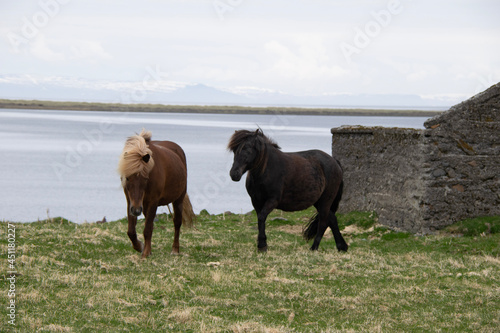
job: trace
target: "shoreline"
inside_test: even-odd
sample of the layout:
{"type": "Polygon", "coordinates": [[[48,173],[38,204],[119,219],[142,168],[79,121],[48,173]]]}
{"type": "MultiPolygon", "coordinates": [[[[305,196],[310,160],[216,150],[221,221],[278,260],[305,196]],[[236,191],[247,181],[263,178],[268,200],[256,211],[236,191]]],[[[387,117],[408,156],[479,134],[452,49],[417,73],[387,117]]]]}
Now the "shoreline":
{"type": "Polygon", "coordinates": [[[174,105],[152,104],[133,104],[111,103],[77,102],[44,101],[40,100],[16,100],[0,99],[0,109],[19,109],[54,110],[81,111],[131,112],[185,113],[216,114],[278,114],[301,115],[319,115],[342,116],[370,116],[415,117],[432,117],[440,114],[444,111],[405,110],[349,108],[329,108],[271,107],[229,106],[205,105],[174,105]]]}

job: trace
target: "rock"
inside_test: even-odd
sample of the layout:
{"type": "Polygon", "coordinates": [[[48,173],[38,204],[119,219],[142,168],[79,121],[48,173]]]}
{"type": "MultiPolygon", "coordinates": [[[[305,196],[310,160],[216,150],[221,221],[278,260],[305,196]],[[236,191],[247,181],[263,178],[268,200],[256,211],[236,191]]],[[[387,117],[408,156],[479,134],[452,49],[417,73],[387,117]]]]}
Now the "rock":
{"type": "Polygon", "coordinates": [[[447,174],[445,170],[441,169],[437,169],[432,172],[432,176],[434,176],[436,178],[444,176],[447,174]]]}

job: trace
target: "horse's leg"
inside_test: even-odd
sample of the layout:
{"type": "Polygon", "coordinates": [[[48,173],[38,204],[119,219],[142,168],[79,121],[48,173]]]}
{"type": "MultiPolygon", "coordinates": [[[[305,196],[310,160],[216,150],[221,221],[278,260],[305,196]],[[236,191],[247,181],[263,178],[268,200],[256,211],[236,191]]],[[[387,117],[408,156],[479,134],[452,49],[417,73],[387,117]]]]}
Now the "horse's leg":
{"type": "Polygon", "coordinates": [[[342,197],[343,189],[344,186],[343,181],[341,181],[336,195],[333,203],[330,208],[330,214],[328,222],[333,234],[336,244],[338,251],[347,251],[348,245],[341,234],[338,226],[338,222],[337,218],[335,214],[339,206],[339,203],[342,197]]]}
{"type": "Polygon", "coordinates": [[[277,200],[267,200],[261,209],[257,210],[258,224],[258,252],[267,252],[267,237],[265,233],[265,224],[267,217],[271,212],[277,205],[277,200]]]}
{"type": "Polygon", "coordinates": [[[183,199],[184,198],[182,198],[173,203],[174,215],[174,239],[172,247],[172,254],[179,254],[180,245],[179,244],[180,228],[182,224],[183,199]]]}
{"type": "Polygon", "coordinates": [[[332,231],[336,244],[338,251],[342,251],[346,252],[348,248],[348,244],[347,244],[339,230],[337,216],[336,218],[335,212],[331,211],[330,212],[329,225],[332,231]]]}
{"type": "Polygon", "coordinates": [[[145,220],[144,235],[144,243],[145,243],[143,252],[142,253],[142,259],[144,259],[150,255],[151,253],[151,242],[154,224],[154,219],[156,215],[157,206],[156,205],[152,205],[148,207],[144,207],[145,220]]]}
{"type": "Polygon", "coordinates": [[[319,220],[317,233],[315,237],[312,245],[311,248],[312,251],[318,250],[319,246],[320,243],[325,231],[328,226],[328,216],[330,211],[329,209],[329,205],[327,205],[323,204],[316,207],[318,211],[318,216],[319,220]]]}
{"type": "Polygon", "coordinates": [[[137,217],[131,214],[130,213],[130,203],[127,196],[127,205],[128,227],[128,231],[127,233],[133,245],[133,247],[136,251],[141,252],[143,251],[143,243],[138,240],[136,230],[137,217]]]}

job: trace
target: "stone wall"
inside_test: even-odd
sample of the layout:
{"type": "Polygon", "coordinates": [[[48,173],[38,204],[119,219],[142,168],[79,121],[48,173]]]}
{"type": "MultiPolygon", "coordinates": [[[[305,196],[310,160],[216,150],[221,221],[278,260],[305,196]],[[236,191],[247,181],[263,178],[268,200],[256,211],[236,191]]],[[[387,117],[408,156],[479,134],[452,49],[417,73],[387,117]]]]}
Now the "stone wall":
{"type": "Polygon", "coordinates": [[[332,155],[339,159],[344,168],[345,191],[340,206],[340,211],[365,210],[378,212],[379,222],[392,227],[410,231],[424,233],[437,229],[466,218],[484,215],[500,215],[500,83],[486,91],[453,107],[448,111],[427,121],[424,130],[394,128],[347,126],[332,129],[332,155]]]}
{"type": "Polygon", "coordinates": [[[357,210],[377,211],[379,218],[379,222],[392,227],[417,232],[419,228],[418,223],[421,219],[421,211],[420,206],[423,194],[421,167],[423,163],[422,144],[422,132],[414,129],[409,129],[374,127],[370,128],[357,126],[346,126],[332,129],[333,139],[333,156],[340,160],[344,171],[344,192],[340,207],[341,212],[357,210]]]}
{"type": "Polygon", "coordinates": [[[480,94],[453,107],[445,113],[430,119],[424,123],[426,128],[423,132],[424,152],[426,160],[423,171],[425,175],[426,194],[423,204],[426,209],[423,215],[423,219],[427,224],[440,228],[453,222],[472,217],[492,215],[500,215],[500,83],[480,94]]]}

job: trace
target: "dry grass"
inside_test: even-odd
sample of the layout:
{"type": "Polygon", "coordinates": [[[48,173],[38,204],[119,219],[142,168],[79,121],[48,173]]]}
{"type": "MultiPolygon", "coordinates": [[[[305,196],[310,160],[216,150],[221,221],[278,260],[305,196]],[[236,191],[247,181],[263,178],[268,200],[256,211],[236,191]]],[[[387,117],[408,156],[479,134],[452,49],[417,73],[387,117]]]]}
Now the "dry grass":
{"type": "Polygon", "coordinates": [[[35,100],[16,100],[0,99],[0,108],[17,109],[63,110],[94,111],[147,112],[165,112],[188,113],[250,114],[290,114],[313,115],[337,115],[344,116],[348,115],[361,116],[391,116],[432,117],[443,111],[437,111],[377,109],[329,108],[273,107],[222,106],[177,105],[147,104],[96,103],[80,102],[43,101],[35,100]]]}
{"type": "MultiPolygon", "coordinates": [[[[420,237],[390,231],[373,223],[351,223],[344,235],[351,246],[347,253],[337,253],[333,238],[324,239],[318,252],[311,252],[299,234],[303,223],[310,211],[268,220],[268,254],[257,254],[254,216],[199,216],[197,228],[181,230],[181,256],[170,256],[170,246],[173,234],[172,222],[160,218],[153,236],[153,255],[145,261],[133,250],[127,237],[125,221],[77,225],[66,222],[40,222],[29,224],[17,224],[17,264],[20,275],[17,281],[18,331],[65,332],[95,331],[174,332],[367,332],[444,331],[497,332],[500,326],[500,234],[472,237],[454,237],[447,235],[420,237]]],[[[1,267],[6,267],[6,247],[2,245],[1,267]]]]}

